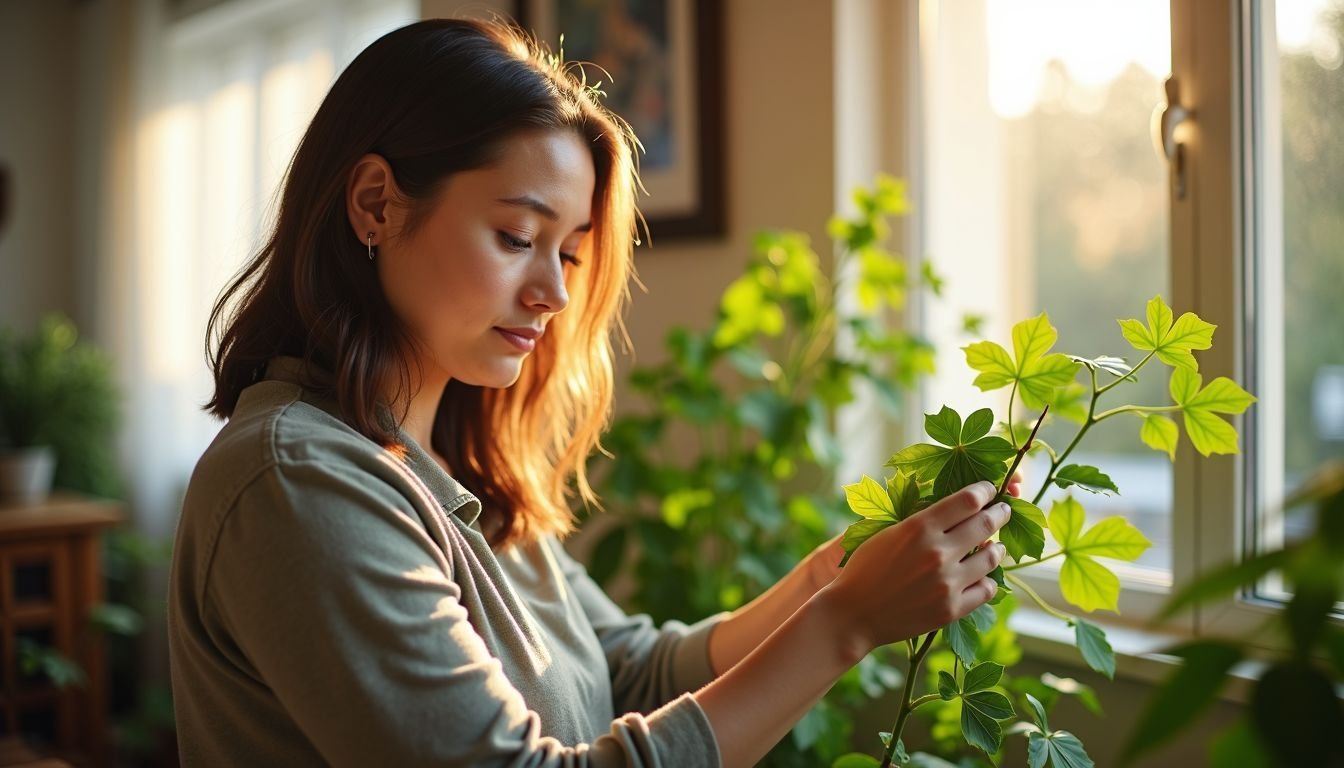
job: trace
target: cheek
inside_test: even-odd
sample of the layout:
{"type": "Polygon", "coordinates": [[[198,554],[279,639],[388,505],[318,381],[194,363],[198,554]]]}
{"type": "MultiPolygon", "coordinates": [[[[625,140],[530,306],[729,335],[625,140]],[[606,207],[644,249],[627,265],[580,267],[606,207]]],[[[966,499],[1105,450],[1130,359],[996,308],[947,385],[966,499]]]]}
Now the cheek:
{"type": "Polygon", "coordinates": [[[490,302],[497,301],[508,282],[504,264],[490,251],[490,244],[463,237],[438,239],[400,255],[399,263],[395,263],[389,293],[398,314],[421,339],[432,343],[464,325],[464,320],[472,317],[493,323],[498,310],[490,302]]]}

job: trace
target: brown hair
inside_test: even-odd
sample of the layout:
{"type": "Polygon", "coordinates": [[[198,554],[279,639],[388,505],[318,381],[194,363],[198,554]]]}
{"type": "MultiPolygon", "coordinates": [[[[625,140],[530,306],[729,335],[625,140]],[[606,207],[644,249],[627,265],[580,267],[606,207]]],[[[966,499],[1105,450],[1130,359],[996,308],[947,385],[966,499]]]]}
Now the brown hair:
{"type": "Polygon", "coordinates": [[[350,232],[344,192],[356,160],[368,152],[383,156],[411,207],[404,236],[427,214],[443,182],[451,174],[488,165],[505,139],[522,129],[572,129],[591,145],[596,177],[591,230],[579,249],[584,268],[571,273],[569,310],[555,315],[512,388],[488,389],[450,381],[439,405],[431,440],[458,480],[481,498],[495,547],[551,533],[562,536],[575,528],[568,502],[575,492],[586,503],[597,504],[584,467],[610,417],[613,385],[612,332],[625,333],[620,316],[628,295],[635,227],[633,136],[624,122],[599,105],[579,75],[514,26],[474,20],[436,19],[414,23],[386,34],[359,54],[334,83],[305,133],[287,171],[274,228],[265,244],[216,301],[208,324],[207,351],[216,390],[204,409],[224,419],[232,414],[242,390],[259,379],[268,360],[279,355],[294,355],[325,375],[304,382],[335,400],[344,421],[384,447],[396,448],[395,431],[378,417],[380,386],[391,380],[409,387],[408,334],[387,303],[363,244],[350,232]]]}

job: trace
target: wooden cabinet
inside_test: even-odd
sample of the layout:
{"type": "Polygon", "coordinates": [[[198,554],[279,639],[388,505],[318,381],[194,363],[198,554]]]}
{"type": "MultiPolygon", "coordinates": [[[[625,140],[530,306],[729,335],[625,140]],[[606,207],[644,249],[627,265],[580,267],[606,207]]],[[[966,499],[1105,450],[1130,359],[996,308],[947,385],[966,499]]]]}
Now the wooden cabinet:
{"type": "Polygon", "coordinates": [[[100,532],[124,520],[118,504],[58,493],[43,502],[23,505],[0,501],[0,738],[21,737],[36,749],[78,765],[103,766],[108,764],[106,704],[107,696],[102,636],[89,622],[90,610],[103,600],[100,532]],[[54,649],[80,665],[87,679],[82,687],[55,688],[44,675],[23,673],[19,661],[19,649],[25,640],[54,649]]]}

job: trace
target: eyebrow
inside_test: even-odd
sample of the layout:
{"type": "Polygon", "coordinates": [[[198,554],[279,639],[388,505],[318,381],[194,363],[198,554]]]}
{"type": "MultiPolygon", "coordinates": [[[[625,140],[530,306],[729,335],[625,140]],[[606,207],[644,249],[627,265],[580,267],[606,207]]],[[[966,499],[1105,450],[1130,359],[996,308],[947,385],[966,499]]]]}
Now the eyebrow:
{"type": "MultiPolygon", "coordinates": [[[[528,195],[510,198],[499,198],[497,202],[515,206],[524,207],[534,211],[553,221],[559,221],[559,214],[552,208],[536,198],[528,195]]],[[[578,232],[588,232],[592,229],[591,221],[574,228],[578,232]]]]}

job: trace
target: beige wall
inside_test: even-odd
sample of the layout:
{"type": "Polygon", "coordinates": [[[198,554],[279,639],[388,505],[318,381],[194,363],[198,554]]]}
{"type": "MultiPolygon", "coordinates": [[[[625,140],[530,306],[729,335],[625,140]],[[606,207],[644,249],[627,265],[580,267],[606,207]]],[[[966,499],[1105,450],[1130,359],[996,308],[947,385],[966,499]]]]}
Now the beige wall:
{"type": "Polygon", "coordinates": [[[10,168],[11,209],[4,230],[0,232],[0,326],[30,327],[42,313],[54,309],[71,312],[75,299],[72,281],[74,184],[72,156],[76,88],[75,63],[71,55],[75,14],[74,3],[0,0],[0,163],[10,168]]]}

